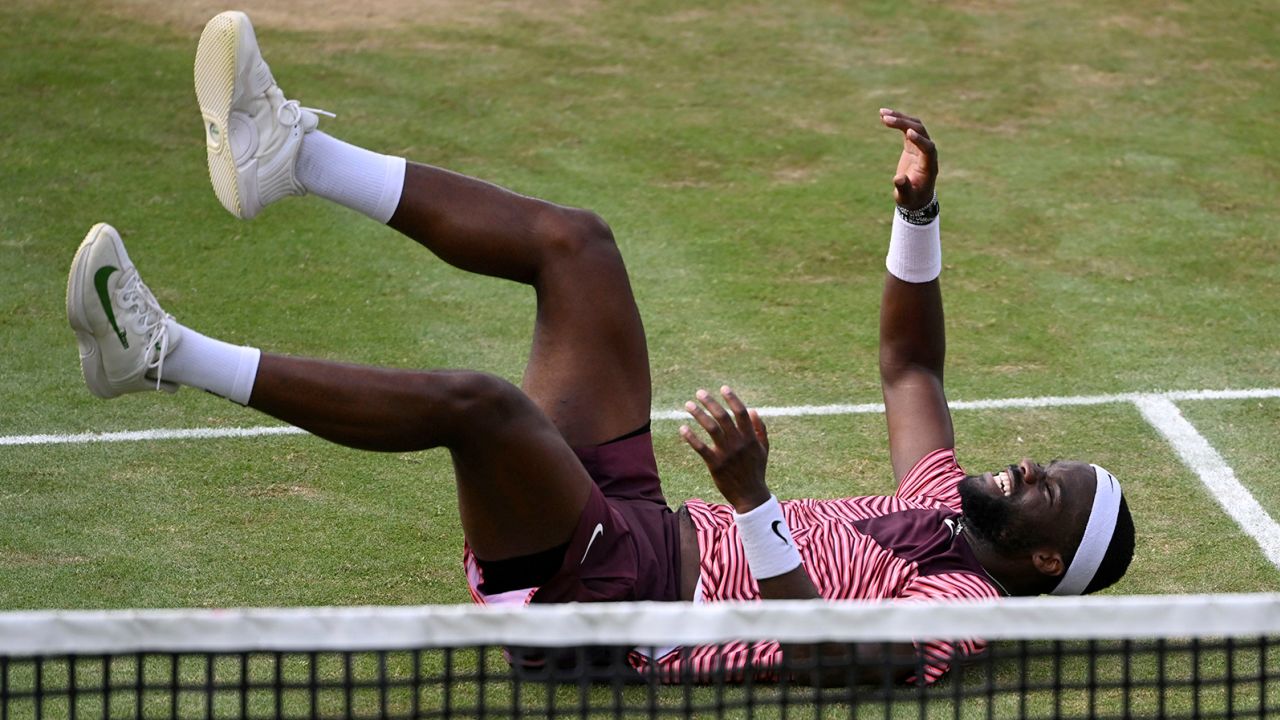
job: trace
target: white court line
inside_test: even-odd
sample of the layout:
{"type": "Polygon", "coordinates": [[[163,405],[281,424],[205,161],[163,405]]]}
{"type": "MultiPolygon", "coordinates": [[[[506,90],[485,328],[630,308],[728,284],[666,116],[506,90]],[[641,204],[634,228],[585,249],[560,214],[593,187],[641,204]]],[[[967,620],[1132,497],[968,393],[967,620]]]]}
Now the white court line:
{"type": "MultiPolygon", "coordinates": [[[[1280,398],[1280,388],[1258,388],[1252,389],[1179,391],[1080,396],[1051,396],[950,402],[952,410],[1027,408],[1098,405],[1125,402],[1136,403],[1145,398],[1160,398],[1171,400],[1251,399],[1280,398]]],[[[260,426],[239,428],[152,429],[109,433],[49,434],[0,436],[0,446],[44,445],[179,439],[208,439],[305,434],[301,429],[284,426],[260,426]]],[[[862,404],[806,405],[756,408],[762,416],[789,417],[883,413],[883,404],[868,403],[862,404]]],[[[682,410],[654,410],[651,415],[652,420],[683,420],[689,416],[682,410]]]]}
{"type": "Polygon", "coordinates": [[[1194,471],[1225,511],[1258,545],[1273,565],[1280,567],[1280,527],[1251,494],[1237,479],[1234,472],[1222,457],[1182,414],[1169,398],[1153,395],[1135,399],[1135,404],[1145,419],[1165,437],[1188,467],[1194,471]]]}
{"type": "Polygon", "coordinates": [[[1280,398],[1280,388],[1271,388],[1269,389],[1220,390],[1183,391],[1173,391],[1161,393],[1141,394],[1133,401],[1137,402],[1140,399],[1154,396],[1161,397],[1172,401],[1193,400],[1215,400],[1280,398]]]}
{"type": "Polygon", "coordinates": [[[304,430],[290,426],[260,426],[256,427],[232,428],[154,429],[105,433],[51,434],[0,436],[0,446],[11,445],[77,444],[100,442],[124,442],[154,440],[185,439],[206,439],[306,434],[304,430]]]}

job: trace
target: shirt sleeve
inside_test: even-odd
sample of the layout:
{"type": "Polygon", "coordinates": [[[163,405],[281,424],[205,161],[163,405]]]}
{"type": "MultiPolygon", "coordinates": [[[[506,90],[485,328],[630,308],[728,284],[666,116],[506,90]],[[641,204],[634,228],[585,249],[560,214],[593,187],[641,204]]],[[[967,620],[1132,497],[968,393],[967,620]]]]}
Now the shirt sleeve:
{"type": "MultiPolygon", "coordinates": [[[[907,586],[901,596],[905,600],[944,600],[961,601],[969,599],[997,598],[1000,594],[991,584],[976,576],[965,573],[948,573],[914,578],[907,586]]],[[[913,642],[923,664],[924,678],[914,676],[907,681],[913,684],[932,684],[944,675],[954,663],[979,655],[986,650],[987,642],[976,638],[962,639],[923,639],[913,642]]]]}
{"type": "Polygon", "coordinates": [[[928,503],[940,503],[959,513],[961,507],[958,484],[966,475],[956,461],[954,448],[943,448],[928,454],[919,460],[903,478],[895,495],[903,500],[915,500],[928,503]]]}

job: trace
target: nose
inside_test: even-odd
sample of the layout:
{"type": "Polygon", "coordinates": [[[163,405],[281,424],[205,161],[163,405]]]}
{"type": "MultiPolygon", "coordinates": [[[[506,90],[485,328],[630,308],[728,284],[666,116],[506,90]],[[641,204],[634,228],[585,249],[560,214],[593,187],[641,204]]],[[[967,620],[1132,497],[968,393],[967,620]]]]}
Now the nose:
{"type": "Polygon", "coordinates": [[[1019,466],[1023,475],[1023,482],[1027,484],[1036,484],[1044,480],[1044,475],[1043,468],[1035,462],[1030,457],[1025,457],[1020,461],[1019,466]]]}

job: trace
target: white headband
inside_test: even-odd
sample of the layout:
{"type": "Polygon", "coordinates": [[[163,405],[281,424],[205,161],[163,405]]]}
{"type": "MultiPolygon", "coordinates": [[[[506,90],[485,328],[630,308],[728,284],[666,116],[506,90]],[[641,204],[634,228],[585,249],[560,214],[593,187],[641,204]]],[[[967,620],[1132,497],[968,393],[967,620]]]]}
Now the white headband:
{"type": "Polygon", "coordinates": [[[1092,465],[1097,479],[1094,501],[1084,534],[1070,566],[1051,595],[1080,595],[1093,579],[1107,551],[1116,526],[1122,493],[1120,485],[1111,473],[1099,466],[1092,465]]]}

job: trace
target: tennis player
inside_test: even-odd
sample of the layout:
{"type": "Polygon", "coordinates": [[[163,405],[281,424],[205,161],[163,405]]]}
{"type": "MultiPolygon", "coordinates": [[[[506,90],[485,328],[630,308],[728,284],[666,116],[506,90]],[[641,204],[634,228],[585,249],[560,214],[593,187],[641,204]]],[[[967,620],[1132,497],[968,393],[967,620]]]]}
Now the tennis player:
{"type": "MultiPolygon", "coordinates": [[[[227,12],[208,22],[198,45],[195,75],[214,193],[231,214],[247,220],[282,198],[311,193],[388,224],[457,268],[529,285],[537,297],[530,357],[520,387],[483,372],[395,370],[276,355],[206,337],[166,314],[141,279],[116,231],[104,223],[92,227],[72,262],[67,295],[69,321],[76,333],[85,382],[99,398],[186,385],[221,395],[344,446],[392,453],[446,447],[452,455],[465,546],[464,567],[474,598],[481,603],[655,600],[697,602],[763,598],[967,598],[1096,592],[1121,578],[1133,554],[1134,528],[1119,485],[1108,471],[1086,463],[1057,461],[1043,467],[1028,458],[995,472],[968,475],[957,465],[951,419],[943,391],[944,329],[938,278],[941,266],[936,148],[919,119],[882,109],[879,121],[904,137],[894,181],[895,210],[882,305],[880,362],[896,494],[831,500],[776,500],[765,483],[769,438],[763,421],[728,387],[696,393],[682,437],[704,460],[725,504],[690,500],[673,513],[662,493],[650,436],[651,383],[645,336],[621,256],[608,226],[593,213],[532,199],[462,175],[355,147],[318,130],[317,112],[285,98],[260,53],[250,21],[243,13],[227,12]]],[[[705,677],[720,667],[740,676],[750,653],[766,677],[782,656],[775,643],[696,649],[655,658],[633,655],[635,665],[657,662],[665,675],[705,677]]],[[[941,676],[956,657],[981,651],[980,641],[903,646],[918,661],[901,673],[927,683],[941,676]]]]}

